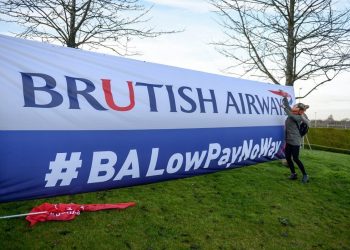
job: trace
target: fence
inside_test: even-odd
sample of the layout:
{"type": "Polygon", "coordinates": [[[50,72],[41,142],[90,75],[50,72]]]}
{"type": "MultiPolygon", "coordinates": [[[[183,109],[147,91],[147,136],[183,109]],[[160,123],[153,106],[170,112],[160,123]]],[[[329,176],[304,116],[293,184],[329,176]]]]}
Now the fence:
{"type": "Polygon", "coordinates": [[[346,129],[350,129],[350,121],[337,121],[319,120],[311,120],[310,125],[310,127],[315,128],[335,128],[346,129]]]}
{"type": "Polygon", "coordinates": [[[316,149],[335,152],[339,153],[343,153],[350,154],[350,126],[346,125],[348,129],[341,128],[339,125],[344,125],[345,124],[339,124],[329,123],[327,124],[321,124],[326,126],[324,127],[319,127],[315,128],[315,127],[310,128],[309,133],[304,138],[303,144],[303,148],[310,149],[316,149]],[[333,127],[329,127],[333,125],[337,125],[339,126],[333,127]]]}

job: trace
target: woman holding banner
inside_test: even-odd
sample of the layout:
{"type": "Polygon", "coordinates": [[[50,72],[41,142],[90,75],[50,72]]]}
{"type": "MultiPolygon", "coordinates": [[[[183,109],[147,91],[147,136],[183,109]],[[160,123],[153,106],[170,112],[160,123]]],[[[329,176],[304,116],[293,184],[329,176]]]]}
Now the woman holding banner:
{"type": "Polygon", "coordinates": [[[310,106],[300,103],[295,105],[291,108],[286,97],[284,97],[282,106],[288,116],[285,123],[285,137],[286,141],[285,154],[287,162],[291,172],[289,179],[294,180],[298,179],[296,174],[293,161],[297,164],[299,168],[303,175],[302,183],[308,183],[309,179],[304,166],[300,159],[299,160],[299,155],[300,147],[302,143],[302,135],[300,132],[300,128],[302,123],[306,124],[308,128],[310,122],[307,117],[305,112],[310,106]]]}

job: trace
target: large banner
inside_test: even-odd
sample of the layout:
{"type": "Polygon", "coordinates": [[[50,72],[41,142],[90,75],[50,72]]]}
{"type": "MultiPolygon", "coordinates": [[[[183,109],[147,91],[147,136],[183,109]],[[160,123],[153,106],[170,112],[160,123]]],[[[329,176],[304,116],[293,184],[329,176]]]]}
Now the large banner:
{"type": "Polygon", "coordinates": [[[0,35],[0,202],[28,199],[117,188],[186,177],[250,165],[282,158],[285,114],[280,106],[282,90],[288,93],[290,102],[294,101],[293,88],[273,85],[123,58],[8,37],[0,35]]]}

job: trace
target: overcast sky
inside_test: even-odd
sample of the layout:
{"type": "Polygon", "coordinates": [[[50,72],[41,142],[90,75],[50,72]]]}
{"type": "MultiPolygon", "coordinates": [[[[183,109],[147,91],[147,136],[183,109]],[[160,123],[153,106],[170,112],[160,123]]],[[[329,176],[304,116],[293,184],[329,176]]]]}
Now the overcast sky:
{"type": "MultiPolygon", "coordinates": [[[[146,0],[147,4],[155,4],[152,11],[153,21],[159,29],[165,28],[172,29],[186,29],[181,33],[159,37],[154,39],[135,41],[134,44],[138,49],[142,51],[143,55],[134,57],[136,59],[186,68],[218,74],[228,75],[223,70],[230,65],[230,61],[216,51],[211,42],[218,41],[223,35],[221,28],[216,21],[218,17],[212,12],[213,7],[204,0],[146,0]]],[[[339,120],[345,118],[350,118],[350,72],[345,72],[337,77],[336,79],[321,86],[306,98],[300,101],[311,105],[308,114],[311,119],[325,119],[332,114],[335,119],[339,120]]],[[[303,82],[300,84],[296,83],[295,90],[296,96],[305,94],[313,85],[312,81],[307,84],[303,82]]],[[[262,78],[259,81],[267,81],[262,78]]]]}
{"type": "MultiPolygon", "coordinates": [[[[154,4],[151,14],[152,18],[152,25],[159,30],[185,29],[185,32],[169,35],[165,35],[157,38],[137,40],[133,40],[131,45],[143,54],[132,58],[139,60],[175,66],[218,74],[227,75],[223,70],[230,65],[230,61],[216,51],[211,42],[219,41],[222,36],[221,27],[216,23],[217,16],[212,12],[213,8],[204,0],[143,0],[147,6],[154,4]]],[[[314,119],[326,119],[331,113],[336,120],[345,118],[350,118],[350,72],[345,72],[337,77],[336,79],[323,85],[302,101],[310,105],[308,112],[309,118],[314,119]]],[[[296,96],[307,92],[311,87],[311,85],[307,86],[304,81],[302,86],[296,82],[295,91],[296,96]]],[[[5,23],[0,23],[0,33],[7,34],[13,27],[5,23]]],[[[260,81],[267,81],[261,78],[260,81]]]]}

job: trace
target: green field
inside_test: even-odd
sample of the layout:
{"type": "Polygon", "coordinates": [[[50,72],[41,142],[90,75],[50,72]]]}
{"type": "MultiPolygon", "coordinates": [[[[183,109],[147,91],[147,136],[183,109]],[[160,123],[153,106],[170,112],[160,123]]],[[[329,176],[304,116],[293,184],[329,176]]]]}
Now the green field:
{"type": "Polygon", "coordinates": [[[308,150],[302,152],[302,157],[310,176],[310,183],[302,184],[298,181],[287,180],[289,173],[278,161],[196,177],[147,185],[79,195],[58,197],[47,199],[7,203],[0,204],[0,215],[4,215],[28,212],[31,208],[44,202],[103,203],[136,202],[138,206],[121,211],[84,212],[73,221],[65,222],[49,222],[39,223],[33,228],[28,227],[28,222],[23,218],[0,220],[0,249],[350,249],[350,155],[308,150]]]}
{"type": "Polygon", "coordinates": [[[310,144],[314,145],[323,146],[330,148],[343,149],[349,151],[350,154],[350,129],[325,128],[310,128],[310,129],[307,135],[309,140],[310,144]]]}

